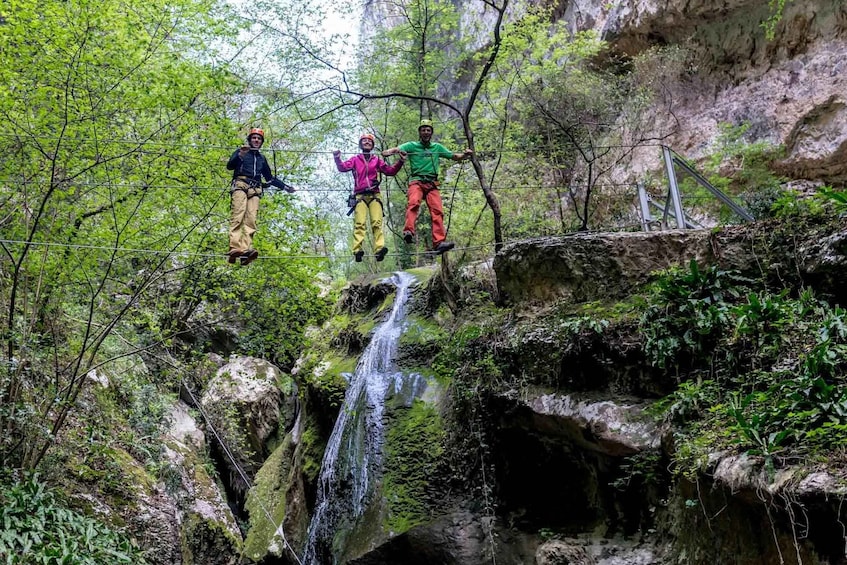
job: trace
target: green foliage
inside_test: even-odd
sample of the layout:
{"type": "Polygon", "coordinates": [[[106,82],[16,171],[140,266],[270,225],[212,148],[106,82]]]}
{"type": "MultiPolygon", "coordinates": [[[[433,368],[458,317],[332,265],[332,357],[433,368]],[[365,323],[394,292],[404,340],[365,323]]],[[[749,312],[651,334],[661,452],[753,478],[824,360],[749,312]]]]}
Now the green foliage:
{"type": "Polygon", "coordinates": [[[632,489],[640,489],[657,486],[661,478],[661,452],[657,450],[644,450],[626,458],[620,466],[619,475],[610,485],[617,490],[624,491],[632,489]]]}
{"type": "MultiPolygon", "coordinates": [[[[703,463],[707,454],[734,447],[762,457],[767,471],[772,473],[785,457],[818,453],[842,446],[847,439],[847,388],[844,378],[847,373],[847,312],[816,299],[808,290],[794,299],[784,291],[774,294],[759,290],[746,293],[746,301],[721,307],[720,325],[724,330],[712,336],[711,349],[723,352],[718,356],[701,355],[688,369],[693,374],[704,364],[718,379],[683,381],[674,392],[655,404],[650,412],[674,425],[677,448],[676,459],[678,472],[691,473],[703,463]]],[[[691,316],[702,316],[701,310],[690,309],[691,316]]],[[[679,311],[678,307],[671,301],[668,311],[679,311]]],[[[677,331],[684,334],[683,326],[677,325],[677,331]]],[[[726,295],[737,299],[738,293],[726,295]]]]}
{"type": "Polygon", "coordinates": [[[774,217],[782,219],[796,217],[810,217],[819,216],[824,210],[821,200],[812,198],[804,198],[794,190],[786,190],[779,193],[779,194],[770,206],[770,214],[774,217]]]}
{"type": "Polygon", "coordinates": [[[680,425],[700,419],[707,415],[707,410],[717,403],[720,398],[720,391],[716,382],[709,380],[701,381],[687,381],[681,382],[676,390],[650,407],[649,412],[653,415],[674,423],[680,425]]]}
{"type": "Polygon", "coordinates": [[[384,490],[389,512],[386,518],[388,528],[395,536],[425,522],[431,515],[435,495],[432,491],[433,476],[442,454],[444,437],[440,416],[432,405],[416,400],[410,409],[403,411],[389,429],[385,445],[385,467],[384,490]]]}
{"type": "Polygon", "coordinates": [[[2,506],[0,513],[0,555],[7,564],[49,563],[75,565],[93,565],[131,563],[142,564],[146,562],[141,551],[121,533],[112,529],[92,519],[65,508],[35,475],[27,478],[0,486],[0,499],[2,506]]]}
{"type": "Polygon", "coordinates": [[[775,36],[776,28],[783,17],[785,6],[792,0],[768,0],[769,15],[768,18],[760,24],[765,32],[765,37],[769,40],[773,40],[775,36]]]}
{"type": "Polygon", "coordinates": [[[3,400],[0,418],[9,440],[0,445],[0,459],[8,466],[34,468],[68,418],[87,380],[84,376],[111,358],[121,359],[133,347],[124,341],[119,353],[109,356],[109,339],[145,294],[160,295],[157,285],[165,271],[180,268],[179,261],[169,258],[174,251],[205,251],[215,207],[225,203],[223,190],[186,191],[182,186],[223,187],[222,174],[207,167],[209,159],[225,157],[207,149],[236,132],[236,125],[222,118],[229,94],[236,92],[239,84],[211,62],[217,55],[212,43],[222,47],[235,31],[227,25],[229,10],[212,0],[44,3],[21,0],[3,14],[0,50],[20,54],[0,61],[0,140],[5,158],[0,161],[0,201],[9,214],[4,217],[4,238],[20,242],[5,244],[0,264],[0,284],[3,400]],[[44,415],[23,421],[21,413],[44,415]]]}
{"type": "Polygon", "coordinates": [[[677,268],[671,269],[662,275],[654,284],[647,308],[641,318],[640,325],[645,338],[645,349],[651,363],[658,367],[667,367],[669,363],[683,356],[689,360],[711,354],[717,341],[729,327],[732,301],[738,298],[749,281],[734,273],[722,270],[713,265],[701,270],[696,261],[692,260],[687,271],[677,268]]]}
{"type": "MultiPolygon", "coordinates": [[[[221,64],[243,21],[218,0],[36,2],[21,0],[3,12],[0,51],[20,54],[0,61],[0,186],[5,238],[0,264],[0,339],[2,343],[0,425],[8,432],[0,442],[0,461],[10,467],[35,468],[75,411],[91,370],[105,366],[119,373],[134,351],[168,347],[177,355],[191,348],[178,340],[201,328],[244,322],[239,345],[245,353],[264,356],[284,366],[293,363],[305,327],[324,318],[329,298],[319,298],[314,282],[319,265],[270,261],[240,270],[224,263],[228,206],[226,158],[243,137],[243,126],[228,118],[245,88],[233,66],[221,64]]],[[[290,196],[263,197],[258,244],[264,257],[299,252],[325,224],[299,209],[290,196]]],[[[280,156],[279,167],[290,166],[289,156],[280,156]]]]}
{"type": "MultiPolygon", "coordinates": [[[[618,120],[625,121],[634,116],[626,114],[625,107],[635,102],[628,76],[617,74],[612,70],[601,70],[590,62],[604,51],[607,45],[591,32],[573,34],[560,22],[541,26],[545,13],[528,15],[517,27],[526,44],[517,41],[505,51],[521,69],[515,88],[514,110],[521,118],[515,133],[516,149],[523,159],[524,165],[515,164],[513,170],[530,175],[540,168],[552,171],[553,187],[540,187],[539,196],[529,201],[537,203],[537,211],[525,206],[523,198],[515,202],[546,221],[528,219],[536,233],[558,233],[584,229],[598,222],[605,223],[627,214],[617,201],[603,198],[603,177],[628,151],[616,144],[623,141],[605,126],[618,120]],[[532,148],[525,154],[519,152],[532,148]]],[[[523,215],[517,210],[513,215],[520,219],[523,215]]],[[[640,129],[637,124],[630,124],[634,130],[640,129]]]]}
{"type": "Polygon", "coordinates": [[[492,382],[497,380],[501,374],[501,369],[499,365],[494,359],[490,351],[486,351],[485,338],[492,335],[496,330],[485,325],[477,325],[469,324],[463,326],[457,331],[451,334],[450,338],[432,362],[432,368],[440,379],[445,382],[452,382],[454,389],[454,394],[464,398],[470,398],[479,393],[480,388],[484,388],[492,382]],[[458,381],[454,380],[457,375],[462,376],[458,381]]]}
{"type": "Polygon", "coordinates": [[[752,341],[752,346],[758,349],[763,353],[769,349],[778,347],[781,341],[781,333],[784,328],[794,322],[797,314],[801,314],[804,308],[803,301],[788,300],[788,290],[784,290],[778,294],[764,292],[748,293],[747,301],[736,306],[732,312],[735,322],[735,333],[740,338],[752,341]]]}
{"type": "Polygon", "coordinates": [[[835,190],[830,187],[825,186],[818,189],[818,193],[821,197],[833,203],[837,210],[842,213],[847,211],[847,191],[843,190],[839,191],[835,190]]]}
{"type": "Polygon", "coordinates": [[[245,331],[239,335],[239,344],[245,353],[267,359],[282,367],[290,367],[296,359],[302,346],[304,332],[308,327],[321,324],[329,315],[333,304],[331,295],[323,296],[313,281],[314,269],[302,264],[286,265],[269,264],[262,269],[251,270],[237,281],[240,294],[236,299],[238,307],[237,315],[243,322],[245,331]]]}
{"type": "Polygon", "coordinates": [[[585,331],[601,334],[609,325],[609,321],[605,319],[599,319],[595,317],[587,316],[580,316],[561,321],[561,328],[570,334],[577,335],[585,331]]]}
{"type": "MultiPolygon", "coordinates": [[[[718,133],[711,152],[702,165],[704,175],[711,184],[728,195],[739,197],[752,215],[759,219],[774,217],[773,205],[788,192],[780,186],[783,179],[773,171],[773,164],[783,156],[784,149],[764,140],[751,141],[751,125],[747,122],[736,125],[724,123],[718,124],[718,133]]],[[[714,198],[707,190],[699,185],[693,178],[683,176],[680,180],[680,189],[685,198],[699,211],[718,217],[722,221],[732,220],[731,211],[714,198]]]]}

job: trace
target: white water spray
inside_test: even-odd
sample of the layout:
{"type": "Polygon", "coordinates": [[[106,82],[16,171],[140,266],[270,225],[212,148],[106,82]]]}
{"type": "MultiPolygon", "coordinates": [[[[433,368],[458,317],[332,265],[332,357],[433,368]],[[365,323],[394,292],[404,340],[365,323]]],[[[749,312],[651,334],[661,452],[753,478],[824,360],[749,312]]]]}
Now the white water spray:
{"type": "Polygon", "coordinates": [[[418,375],[405,375],[395,369],[394,358],[398,342],[403,330],[404,310],[413,276],[403,272],[394,274],[391,280],[396,286],[396,294],[393,307],[388,319],[375,330],[372,340],[363,352],[351,381],[323,457],[315,510],[309,529],[304,565],[329,565],[335,562],[338,550],[336,536],[342,518],[348,531],[367,509],[375,482],[380,478],[382,466],[382,448],[384,441],[384,422],[385,402],[388,397],[405,392],[404,402],[409,404],[424,391],[425,381],[418,375]]]}

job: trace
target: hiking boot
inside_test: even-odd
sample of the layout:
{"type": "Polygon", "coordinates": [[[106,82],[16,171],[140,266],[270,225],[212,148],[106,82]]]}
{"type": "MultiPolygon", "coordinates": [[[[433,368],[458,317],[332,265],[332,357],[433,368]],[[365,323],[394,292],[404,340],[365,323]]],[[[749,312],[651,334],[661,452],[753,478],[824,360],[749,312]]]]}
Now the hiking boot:
{"type": "Polygon", "coordinates": [[[241,251],[235,250],[231,250],[227,255],[227,262],[233,265],[242,253],[241,251]]]}
{"type": "Polygon", "coordinates": [[[410,231],[404,231],[403,234],[403,238],[406,244],[412,244],[414,241],[414,235],[415,234],[410,231]]]}
{"type": "Polygon", "coordinates": [[[434,251],[439,255],[454,248],[455,244],[452,242],[442,241],[436,246],[434,251]]]}
{"type": "Polygon", "coordinates": [[[248,250],[242,253],[240,257],[240,265],[247,265],[253,261],[257,258],[259,254],[256,250],[252,249],[248,249],[248,250]]]}
{"type": "Polygon", "coordinates": [[[388,252],[389,251],[387,247],[382,247],[375,253],[375,257],[377,262],[383,261],[383,260],[388,252]]]}
{"type": "Polygon", "coordinates": [[[363,257],[365,252],[360,250],[354,253],[354,258],[355,262],[362,262],[363,257]]]}

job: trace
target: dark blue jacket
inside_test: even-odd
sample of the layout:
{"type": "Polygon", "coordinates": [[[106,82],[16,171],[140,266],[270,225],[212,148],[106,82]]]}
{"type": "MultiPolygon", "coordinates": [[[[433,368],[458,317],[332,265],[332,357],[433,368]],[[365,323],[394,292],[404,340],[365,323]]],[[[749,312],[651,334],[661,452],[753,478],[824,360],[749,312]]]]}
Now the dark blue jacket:
{"type": "Polygon", "coordinates": [[[273,175],[268,162],[259,150],[250,149],[242,158],[239,154],[239,150],[235,151],[227,163],[227,170],[233,170],[233,178],[240,177],[247,177],[253,183],[260,184],[262,176],[271,185],[283,189],[289,190],[291,188],[273,175]]]}
{"type": "Polygon", "coordinates": [[[264,157],[258,150],[251,150],[243,157],[239,156],[239,150],[236,150],[230,159],[227,164],[227,169],[234,171],[233,177],[246,177],[255,182],[260,182],[263,176],[265,180],[270,181],[274,178],[267,160],[264,157]]]}

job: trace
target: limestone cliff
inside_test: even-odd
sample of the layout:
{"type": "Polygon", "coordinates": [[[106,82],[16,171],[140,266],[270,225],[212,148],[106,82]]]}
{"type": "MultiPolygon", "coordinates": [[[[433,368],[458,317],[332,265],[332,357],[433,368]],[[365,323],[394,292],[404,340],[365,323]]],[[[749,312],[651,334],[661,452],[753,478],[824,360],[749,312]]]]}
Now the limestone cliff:
{"type": "Polygon", "coordinates": [[[576,29],[596,29],[618,51],[631,57],[653,46],[678,45],[690,51],[689,65],[684,72],[664,85],[666,97],[656,109],[659,130],[670,133],[666,143],[690,157],[702,156],[716,136],[719,123],[751,123],[748,141],[766,140],[786,147],[786,156],[781,165],[782,172],[792,178],[808,178],[831,184],[847,181],[847,166],[844,159],[847,147],[847,111],[845,95],[847,78],[844,55],[847,50],[847,6],[837,0],[789,2],[771,40],[767,39],[762,24],[768,17],[768,2],[761,0],[733,0],[722,2],[673,1],[669,2],[564,2],[563,17],[576,29]]]}
{"type": "MultiPolygon", "coordinates": [[[[594,30],[610,45],[616,65],[656,47],[678,47],[684,58],[665,68],[654,68],[640,80],[655,90],[652,131],[644,133],[654,136],[684,155],[695,160],[710,152],[723,124],[749,124],[745,137],[746,142],[764,141],[785,147],[785,156],[778,165],[779,171],[790,179],[808,179],[820,183],[837,184],[847,181],[847,68],[847,6],[839,0],[789,1],[771,39],[767,38],[762,24],[771,16],[768,0],[724,0],[719,2],[691,0],[556,0],[537,4],[552,5],[555,16],[566,22],[572,31],[594,30]]],[[[362,28],[365,37],[373,29],[391,25],[398,12],[390,3],[371,1],[366,4],[362,28]]],[[[618,176],[633,180],[660,168],[655,150],[637,153],[634,163],[618,176]]],[[[493,12],[477,0],[457,0],[460,12],[484,29],[493,22],[493,12]]],[[[512,2],[511,19],[518,18],[526,7],[512,2]]],[[[474,33],[475,26],[465,25],[465,33],[474,33]]],[[[487,36],[478,38],[477,47],[489,40],[487,36]]]]}

